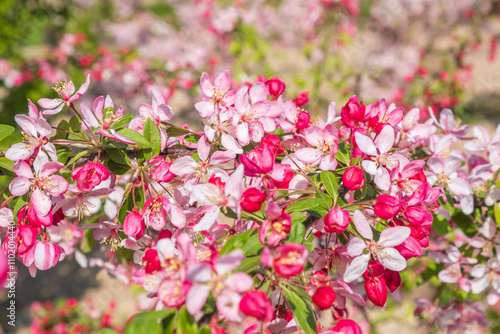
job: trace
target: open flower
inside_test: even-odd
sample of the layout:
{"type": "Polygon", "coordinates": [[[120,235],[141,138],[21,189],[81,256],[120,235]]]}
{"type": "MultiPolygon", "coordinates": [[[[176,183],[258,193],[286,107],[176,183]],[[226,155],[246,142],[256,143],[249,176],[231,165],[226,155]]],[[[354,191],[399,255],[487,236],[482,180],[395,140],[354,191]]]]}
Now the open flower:
{"type": "Polygon", "coordinates": [[[88,75],[86,81],[74,95],[75,87],[72,81],[64,81],[53,87],[53,88],[58,94],[60,98],[53,99],[45,98],[38,100],[38,103],[41,107],[47,109],[42,111],[42,114],[46,115],[50,115],[55,114],[60,112],[65,105],[71,108],[74,102],[78,101],[88,89],[90,82],[90,75],[88,75]]]}
{"type": "Polygon", "coordinates": [[[401,226],[388,228],[381,232],[378,242],[373,240],[373,232],[365,217],[361,211],[356,210],[353,216],[354,223],[358,232],[365,240],[356,237],[352,237],[348,245],[348,252],[350,256],[354,257],[352,261],[348,266],[344,274],[344,281],[348,283],[353,281],[360,277],[366,271],[370,259],[380,262],[385,268],[395,271],[402,271],[406,266],[406,260],[394,247],[404,242],[412,231],[407,227],[401,226]]]}

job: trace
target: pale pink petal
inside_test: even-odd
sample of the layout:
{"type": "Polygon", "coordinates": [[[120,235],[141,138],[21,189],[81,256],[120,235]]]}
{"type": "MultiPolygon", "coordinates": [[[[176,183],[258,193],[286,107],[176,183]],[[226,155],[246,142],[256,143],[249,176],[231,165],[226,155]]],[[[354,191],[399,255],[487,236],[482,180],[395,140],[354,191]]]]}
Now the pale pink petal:
{"type": "Polygon", "coordinates": [[[265,84],[261,82],[257,82],[252,85],[252,86],[249,91],[249,95],[251,100],[251,103],[254,104],[260,101],[267,101],[267,90],[265,84]]]}
{"type": "Polygon", "coordinates": [[[214,86],[213,86],[209,76],[207,73],[203,72],[201,76],[200,83],[200,88],[203,94],[208,97],[212,97],[214,93],[214,86]]]}
{"type": "Polygon", "coordinates": [[[55,146],[51,142],[47,142],[43,147],[44,149],[53,161],[57,161],[57,152],[55,146]]]}
{"type": "Polygon", "coordinates": [[[219,206],[213,206],[207,210],[202,218],[198,223],[193,229],[194,232],[204,231],[210,229],[213,225],[218,217],[219,216],[220,208],[219,206]]]}
{"type": "Polygon", "coordinates": [[[172,225],[180,229],[184,227],[186,223],[186,217],[183,210],[176,205],[172,205],[171,207],[170,218],[172,225]]]}
{"type": "Polygon", "coordinates": [[[347,248],[349,255],[353,257],[361,255],[363,252],[363,250],[367,248],[367,246],[365,242],[359,238],[355,237],[351,237],[351,238],[347,247],[347,248]]]}
{"type": "Polygon", "coordinates": [[[395,271],[400,271],[406,268],[406,261],[402,255],[394,248],[389,247],[377,253],[379,262],[386,268],[395,271]]]}
{"type": "Polygon", "coordinates": [[[391,247],[399,245],[407,239],[411,232],[410,228],[403,226],[398,226],[396,227],[392,227],[388,228],[381,232],[380,238],[378,243],[387,247],[391,247]]]}
{"type": "Polygon", "coordinates": [[[6,158],[12,161],[16,161],[25,160],[29,158],[33,153],[35,148],[31,145],[26,143],[15,143],[9,148],[5,154],[6,158]]]}
{"type": "Polygon", "coordinates": [[[356,229],[360,234],[360,235],[369,240],[373,240],[373,235],[372,230],[366,218],[362,212],[358,210],[356,210],[353,215],[353,222],[356,227],[356,229]]]}
{"type": "Polygon", "coordinates": [[[363,254],[353,259],[352,261],[347,267],[343,277],[345,282],[349,283],[361,277],[364,272],[366,271],[370,257],[370,255],[368,254],[363,254]]]}
{"type": "Polygon", "coordinates": [[[90,74],[88,74],[85,82],[79,89],[76,94],[76,95],[80,95],[80,96],[84,94],[88,89],[90,82],[90,74]]]}
{"type": "Polygon", "coordinates": [[[468,196],[472,194],[472,189],[469,182],[466,180],[458,177],[449,181],[447,184],[451,192],[456,195],[461,196],[468,196]]]}
{"type": "Polygon", "coordinates": [[[28,136],[37,138],[38,137],[35,120],[26,115],[19,114],[14,117],[16,122],[21,128],[28,136]]]}
{"type": "Polygon", "coordinates": [[[202,162],[208,160],[209,155],[210,151],[210,146],[206,139],[207,139],[206,136],[201,136],[201,137],[198,141],[197,145],[197,149],[198,155],[202,162]]]}
{"type": "Polygon", "coordinates": [[[52,127],[48,124],[46,120],[42,118],[41,118],[36,121],[36,129],[42,138],[50,136],[52,132],[52,127]]]}
{"type": "Polygon", "coordinates": [[[23,177],[29,179],[33,179],[33,173],[30,166],[24,161],[22,160],[17,162],[16,162],[13,167],[13,169],[16,175],[20,177],[23,177]]]}
{"type": "Polygon", "coordinates": [[[219,275],[223,275],[239,267],[241,263],[245,257],[241,249],[237,249],[219,258],[215,264],[215,269],[219,275]]]}
{"type": "Polygon", "coordinates": [[[377,150],[372,140],[368,137],[367,136],[357,132],[356,131],[355,136],[356,144],[362,152],[368,155],[374,156],[378,155],[377,150]]]}
{"type": "Polygon", "coordinates": [[[295,154],[298,160],[302,162],[307,164],[311,164],[319,162],[320,158],[322,157],[322,153],[318,150],[311,148],[303,148],[298,150],[297,150],[295,154]]]}
{"type": "Polygon", "coordinates": [[[181,157],[175,160],[170,167],[170,172],[171,172],[176,175],[185,176],[186,176],[194,172],[197,167],[197,164],[195,160],[188,156],[184,157],[181,157]]]}
{"type": "Polygon", "coordinates": [[[214,108],[214,104],[212,102],[208,101],[200,101],[195,104],[195,109],[198,111],[201,118],[208,118],[212,116],[215,110],[214,108]]]}
{"type": "Polygon", "coordinates": [[[91,129],[88,128],[89,125],[94,128],[98,128],[101,126],[100,125],[95,116],[93,112],[83,103],[81,104],[80,105],[80,110],[82,114],[83,119],[82,126],[82,130],[90,131],[91,129]]]}
{"type": "Polygon", "coordinates": [[[375,175],[377,171],[377,165],[375,161],[365,160],[363,161],[362,162],[362,166],[365,171],[369,174],[371,175],[375,175]]]}
{"type": "Polygon", "coordinates": [[[214,86],[216,90],[220,92],[225,93],[230,89],[231,85],[231,78],[228,70],[221,70],[217,75],[214,80],[214,86]]]}
{"type": "Polygon", "coordinates": [[[62,110],[62,105],[64,102],[64,100],[57,98],[55,99],[43,98],[38,100],[38,103],[42,108],[47,109],[55,109],[60,106],[62,110]]]}
{"type": "Polygon", "coordinates": [[[390,176],[386,168],[380,166],[376,171],[374,178],[374,181],[378,188],[382,189],[380,190],[388,191],[391,184],[390,177],[390,176]]]}
{"type": "Polygon", "coordinates": [[[37,188],[32,194],[31,198],[31,202],[36,213],[43,216],[47,215],[50,211],[52,202],[49,196],[43,193],[37,188]]]}
{"type": "Polygon", "coordinates": [[[376,147],[379,149],[381,155],[389,151],[392,147],[394,145],[395,135],[393,127],[386,125],[382,130],[376,139],[375,142],[376,147]]]}
{"type": "Polygon", "coordinates": [[[239,304],[242,297],[238,293],[232,292],[228,290],[223,290],[219,295],[216,301],[217,308],[218,312],[228,320],[236,322],[241,322],[243,319],[241,311],[239,309],[239,304]]]}
{"type": "Polygon", "coordinates": [[[252,277],[249,275],[245,273],[239,272],[237,272],[227,278],[224,283],[227,287],[236,292],[241,293],[245,292],[249,290],[253,287],[254,282],[252,277]]]}
{"type": "Polygon", "coordinates": [[[55,173],[61,169],[64,168],[64,164],[57,162],[48,162],[42,166],[39,172],[41,177],[46,177],[50,175],[55,173]]]}
{"type": "Polygon", "coordinates": [[[210,165],[224,164],[236,158],[236,154],[234,151],[231,151],[227,150],[229,151],[218,151],[214,152],[210,158],[209,166],[210,165]]]}
{"type": "Polygon", "coordinates": [[[438,174],[442,173],[444,170],[444,162],[441,157],[433,156],[427,161],[427,164],[429,168],[433,173],[438,174]]]}
{"type": "Polygon", "coordinates": [[[194,284],[190,289],[186,297],[186,308],[190,314],[195,315],[201,311],[206,302],[208,295],[210,291],[210,285],[194,284]]]}
{"type": "Polygon", "coordinates": [[[29,189],[32,184],[32,182],[28,179],[24,177],[15,177],[11,182],[9,186],[9,190],[13,196],[21,196],[25,194],[29,189]]]}
{"type": "Polygon", "coordinates": [[[250,142],[250,134],[248,124],[247,122],[242,122],[236,126],[236,136],[241,145],[245,146],[249,144],[250,142]]]}
{"type": "Polygon", "coordinates": [[[242,149],[240,144],[237,142],[235,138],[225,133],[221,133],[221,142],[222,146],[226,148],[227,150],[235,152],[237,154],[241,154],[243,153],[243,149],[242,149]]]}
{"type": "Polygon", "coordinates": [[[202,283],[209,282],[212,278],[212,269],[210,264],[206,262],[199,262],[201,263],[196,263],[190,266],[187,270],[186,278],[191,282],[195,283],[202,283]]]}

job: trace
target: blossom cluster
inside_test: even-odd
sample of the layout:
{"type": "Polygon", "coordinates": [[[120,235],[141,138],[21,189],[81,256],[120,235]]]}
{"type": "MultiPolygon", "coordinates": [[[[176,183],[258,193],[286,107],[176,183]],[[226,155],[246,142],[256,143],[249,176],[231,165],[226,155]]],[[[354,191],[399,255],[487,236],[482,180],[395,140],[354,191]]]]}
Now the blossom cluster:
{"type": "MultiPolygon", "coordinates": [[[[175,114],[159,90],[151,90],[152,104],[141,104],[137,115],[126,114],[123,107],[116,108],[110,96],[96,98],[92,106],[77,104],[90,86],[90,78],[77,90],[70,80],[54,87],[60,97],[39,99],[38,106],[28,100],[29,113],[14,118],[23,131],[24,141],[13,145],[4,155],[12,161],[10,195],[0,207],[0,224],[4,230],[12,220],[16,222],[17,258],[35,275],[37,271],[50,269],[71,252],[82,266],[102,266],[124,280],[139,285],[148,293],[149,308],[161,313],[167,325],[182,331],[186,323],[208,327],[219,333],[267,331],[274,333],[293,332],[299,328],[306,333],[360,333],[370,325],[349,318],[349,307],[385,306],[389,295],[400,288],[409,262],[417,263],[425,256],[445,264],[436,275],[443,283],[458,283],[465,292],[480,293],[488,291],[488,302],[493,305],[498,299],[496,246],[497,228],[489,211],[499,215],[497,182],[500,164],[499,131],[493,138],[481,127],[474,128],[474,138],[467,137],[468,126],[457,126],[453,113],[447,109],[425,121],[417,108],[407,111],[382,99],[369,105],[353,95],[338,113],[335,102],[329,105],[326,119],[310,115],[304,99],[286,99],[286,84],[277,77],[238,86],[225,69],[212,78],[204,72],[200,80],[201,99],[194,106],[203,122],[202,132],[173,125],[175,114]],[[93,239],[112,246],[107,248],[108,262],[86,256],[93,239]],[[52,128],[49,118],[67,108],[76,115],[52,128]],[[475,153],[470,156],[452,149],[454,142],[467,139],[466,149],[475,153]],[[329,323],[320,319],[325,312],[332,315],[329,323]]],[[[461,325],[485,324],[484,317],[471,307],[477,321],[461,325]]],[[[440,306],[420,301],[419,308],[440,306]]]]}

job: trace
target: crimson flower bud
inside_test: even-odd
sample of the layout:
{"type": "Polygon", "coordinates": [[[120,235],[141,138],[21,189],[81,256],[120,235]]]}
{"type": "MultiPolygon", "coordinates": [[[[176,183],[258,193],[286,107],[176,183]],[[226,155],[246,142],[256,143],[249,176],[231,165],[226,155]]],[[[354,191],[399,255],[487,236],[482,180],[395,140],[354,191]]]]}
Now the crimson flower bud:
{"type": "Polygon", "coordinates": [[[324,220],[325,228],[326,232],[339,234],[346,230],[348,226],[351,222],[351,219],[348,212],[338,207],[334,207],[327,215],[324,220]]]}
{"type": "Polygon", "coordinates": [[[296,128],[299,130],[304,130],[310,127],[312,123],[310,121],[310,115],[308,112],[304,111],[301,111],[297,116],[296,128]]]}
{"type": "Polygon", "coordinates": [[[386,304],[387,296],[387,287],[385,278],[382,276],[369,276],[365,281],[365,287],[367,294],[368,298],[376,305],[381,307],[386,304]]]}
{"type": "Polygon", "coordinates": [[[395,246],[395,249],[398,250],[401,255],[407,260],[413,257],[418,257],[422,255],[423,251],[421,246],[419,242],[414,238],[410,235],[402,244],[395,246]]]}
{"type": "Polygon", "coordinates": [[[401,207],[400,202],[396,197],[388,195],[379,195],[374,206],[374,213],[379,217],[386,220],[393,218],[399,212],[401,207]]]}
{"type": "Polygon", "coordinates": [[[318,306],[320,310],[324,310],[330,308],[333,304],[335,300],[336,296],[334,291],[331,286],[323,286],[319,288],[318,288],[312,297],[313,302],[318,306]]]}
{"type": "Polygon", "coordinates": [[[240,311],[248,316],[252,316],[262,322],[267,322],[273,320],[273,308],[271,302],[267,298],[265,293],[261,291],[255,290],[251,291],[244,295],[239,304],[240,311]]]}
{"type": "Polygon", "coordinates": [[[275,100],[277,100],[279,96],[283,93],[286,87],[285,83],[280,80],[279,80],[277,76],[276,76],[271,79],[265,82],[268,94],[275,100]]]}
{"type": "Polygon", "coordinates": [[[309,101],[308,92],[304,92],[298,95],[297,96],[294,101],[297,106],[299,107],[305,104],[309,101]]]}
{"type": "Polygon", "coordinates": [[[354,321],[350,319],[339,319],[335,327],[330,328],[331,331],[347,334],[363,334],[361,327],[354,321]]]}
{"type": "Polygon", "coordinates": [[[341,119],[346,127],[353,128],[357,122],[361,121],[365,115],[365,107],[362,101],[358,101],[357,96],[353,95],[342,109],[341,112],[341,119]]]}
{"type": "Polygon", "coordinates": [[[255,212],[261,209],[261,204],[265,201],[266,197],[265,193],[264,193],[253,187],[245,190],[242,194],[240,204],[242,209],[248,212],[255,212]]]}
{"type": "Polygon", "coordinates": [[[384,273],[384,279],[385,277],[387,287],[389,288],[391,292],[393,292],[398,288],[401,283],[401,278],[399,272],[386,269],[384,273]]]}
{"type": "Polygon", "coordinates": [[[348,189],[352,190],[356,190],[361,189],[364,185],[364,179],[363,172],[360,168],[353,166],[354,167],[349,167],[344,173],[343,178],[342,176],[343,183],[348,189]]]}
{"type": "Polygon", "coordinates": [[[140,239],[142,236],[144,232],[145,228],[145,224],[142,215],[140,214],[135,210],[133,212],[129,213],[126,217],[124,221],[124,228],[123,230],[126,235],[134,237],[136,239],[140,239]]]}

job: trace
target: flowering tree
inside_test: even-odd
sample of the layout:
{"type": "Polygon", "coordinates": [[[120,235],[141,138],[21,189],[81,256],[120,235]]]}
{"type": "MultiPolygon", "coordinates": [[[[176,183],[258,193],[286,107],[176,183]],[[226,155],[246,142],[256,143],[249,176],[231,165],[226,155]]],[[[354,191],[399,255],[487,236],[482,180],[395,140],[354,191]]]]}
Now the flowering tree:
{"type": "MultiPolygon", "coordinates": [[[[275,77],[267,81],[235,86],[228,71],[220,71],[213,79],[204,72],[199,83],[203,98],[194,106],[203,121],[203,132],[176,125],[174,113],[158,90],[151,90],[152,102],[140,106],[137,117],[114,105],[110,96],[96,98],[92,106],[78,103],[91,84],[90,78],[77,90],[70,80],[54,87],[60,98],[41,98],[37,106],[28,100],[28,115],[15,116],[25,140],[12,146],[0,160],[2,173],[12,178],[0,209],[0,225],[4,232],[14,221],[16,258],[35,276],[38,270],[49,270],[71,253],[82,266],[100,265],[123,280],[139,285],[149,294],[150,308],[129,321],[124,333],[149,332],[207,333],[246,332],[362,333],[371,325],[364,319],[351,320],[352,308],[385,307],[388,296],[405,284],[410,286],[433,278],[438,287],[434,300],[419,299],[416,313],[444,331],[488,325],[481,295],[489,306],[497,303],[500,293],[498,282],[497,229],[500,219],[498,181],[500,164],[500,129],[493,137],[481,127],[474,127],[474,137],[467,137],[468,126],[456,127],[452,111],[445,109],[430,119],[421,121],[419,109],[405,110],[383,100],[366,105],[353,95],[337,115],[336,103],[331,102],[326,117],[313,120],[300,101],[285,99],[285,83],[275,77]],[[107,263],[86,256],[96,240],[103,244],[107,263]],[[52,117],[65,109],[75,116],[51,127],[52,117]],[[453,143],[464,139],[470,155],[452,148],[453,143]],[[444,291],[454,296],[441,300],[444,291]]],[[[7,138],[15,129],[2,124],[0,135],[7,138]]],[[[8,270],[5,254],[0,254],[3,274],[8,270]]],[[[6,252],[10,248],[7,236],[2,243],[6,252]]]]}

